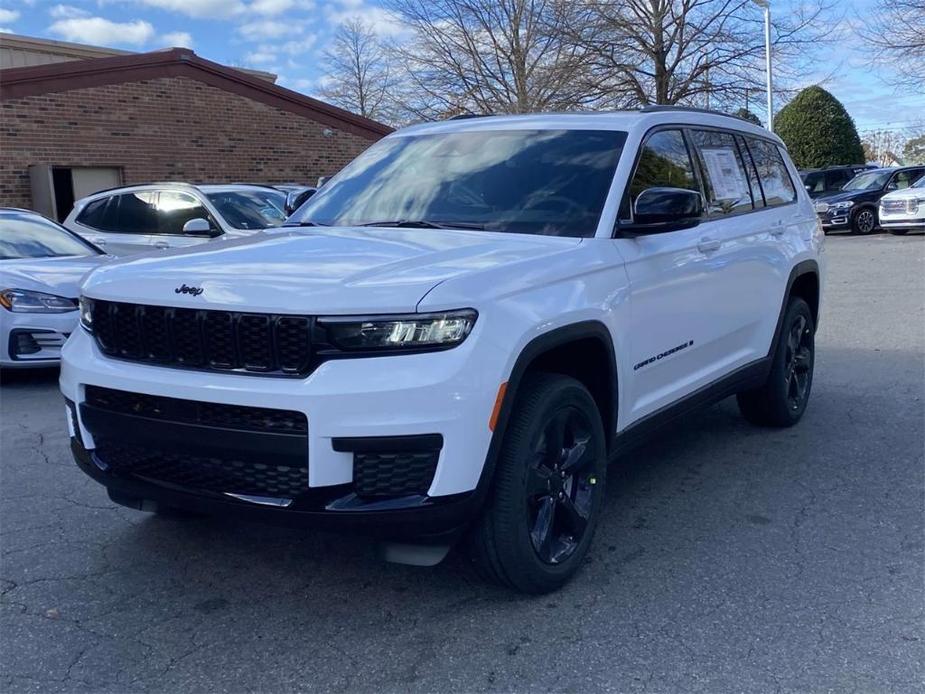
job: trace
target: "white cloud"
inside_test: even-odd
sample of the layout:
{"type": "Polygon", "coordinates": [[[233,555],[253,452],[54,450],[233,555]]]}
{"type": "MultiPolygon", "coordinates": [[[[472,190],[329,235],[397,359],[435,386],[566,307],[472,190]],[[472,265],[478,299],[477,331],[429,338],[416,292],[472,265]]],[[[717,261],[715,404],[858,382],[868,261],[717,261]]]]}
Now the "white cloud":
{"type": "Polygon", "coordinates": [[[70,5],[58,4],[49,9],[49,15],[54,19],[64,19],[84,17],[89,16],[90,13],[84,9],[70,5]]]}
{"type": "Polygon", "coordinates": [[[274,20],[266,19],[245,23],[237,27],[237,32],[245,39],[251,41],[256,41],[270,39],[276,39],[294,33],[300,29],[299,23],[290,21],[274,20]]]}
{"type": "Polygon", "coordinates": [[[245,7],[239,0],[141,0],[145,5],[179,13],[196,18],[227,18],[239,14],[244,11],[245,7]]]}
{"type": "Polygon", "coordinates": [[[291,9],[296,5],[295,0],[253,0],[249,6],[248,9],[258,14],[267,15],[271,16],[280,14],[291,9]]]}
{"type": "Polygon", "coordinates": [[[400,35],[406,31],[406,27],[396,17],[386,10],[380,7],[369,6],[352,0],[342,1],[341,9],[328,8],[326,13],[329,21],[333,24],[340,24],[352,20],[359,20],[368,25],[372,31],[381,37],[390,37],[400,35]]]}
{"type": "Polygon", "coordinates": [[[10,23],[14,22],[18,19],[20,15],[19,11],[0,8],[0,22],[6,23],[10,23]]]}
{"type": "Polygon", "coordinates": [[[0,27],[0,34],[9,34],[14,33],[12,29],[8,27],[0,27]]]}
{"type": "Polygon", "coordinates": [[[168,47],[179,47],[192,48],[193,44],[193,39],[190,33],[179,31],[177,32],[170,32],[165,34],[160,37],[159,42],[162,45],[168,47]]]}
{"type": "Polygon", "coordinates": [[[274,53],[259,50],[250,53],[244,58],[248,63],[264,65],[274,62],[277,57],[274,53]]]}
{"type": "Polygon", "coordinates": [[[316,34],[308,34],[299,39],[288,41],[279,46],[279,50],[291,56],[299,55],[309,51],[316,45],[318,37],[316,34]]]}
{"type": "Polygon", "coordinates": [[[152,39],[155,33],[153,26],[148,22],[141,20],[119,23],[99,17],[75,18],[58,20],[49,27],[49,31],[67,40],[82,43],[109,45],[117,44],[142,45],[152,39]]]}

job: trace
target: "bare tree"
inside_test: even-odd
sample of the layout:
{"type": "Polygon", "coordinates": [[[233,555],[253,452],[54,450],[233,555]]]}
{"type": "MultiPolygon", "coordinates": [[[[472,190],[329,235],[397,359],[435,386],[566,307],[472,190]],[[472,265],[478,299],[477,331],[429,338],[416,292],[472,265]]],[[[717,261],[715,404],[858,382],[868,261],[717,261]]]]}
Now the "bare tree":
{"type": "MultiPolygon", "coordinates": [[[[761,10],[750,0],[576,0],[580,16],[571,28],[572,39],[582,47],[599,82],[606,85],[610,102],[616,106],[691,103],[729,109],[741,105],[747,90],[754,90],[763,84],[764,39],[761,10]]],[[[815,54],[814,48],[836,37],[830,33],[833,5],[811,5],[803,3],[774,22],[772,35],[775,58],[775,76],[781,86],[786,88],[786,80],[802,72],[802,62],[815,54]]]]}
{"type": "Polygon", "coordinates": [[[405,100],[409,109],[420,117],[472,112],[479,113],[517,113],[580,108],[592,102],[598,95],[584,79],[583,49],[566,40],[568,23],[572,20],[572,3],[565,0],[386,0],[386,5],[409,30],[410,36],[392,48],[405,70],[413,98],[405,100]]]}
{"type": "Polygon", "coordinates": [[[859,32],[873,50],[879,63],[890,70],[886,80],[898,86],[925,88],[925,0],[878,0],[877,5],[860,20],[864,27],[859,32]]]}
{"type": "Polygon", "coordinates": [[[333,104],[368,118],[390,123],[395,115],[390,95],[395,86],[395,78],[389,55],[370,25],[359,19],[350,19],[339,27],[330,45],[324,52],[325,75],[320,90],[320,95],[333,104]]]}
{"type": "Polygon", "coordinates": [[[870,162],[875,162],[882,166],[894,166],[903,162],[902,151],[907,138],[900,130],[891,130],[887,129],[865,132],[862,138],[862,143],[866,160],[870,162]]]}

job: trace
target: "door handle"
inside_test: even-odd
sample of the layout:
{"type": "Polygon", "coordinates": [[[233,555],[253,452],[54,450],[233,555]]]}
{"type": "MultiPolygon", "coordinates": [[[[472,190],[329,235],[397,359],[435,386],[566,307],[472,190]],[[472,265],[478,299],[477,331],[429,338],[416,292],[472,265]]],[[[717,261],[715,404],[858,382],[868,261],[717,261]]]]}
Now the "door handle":
{"type": "Polygon", "coordinates": [[[158,249],[165,249],[169,248],[169,244],[167,242],[163,241],[155,241],[153,244],[154,247],[158,249]]]}
{"type": "Polygon", "coordinates": [[[95,245],[102,247],[104,247],[107,243],[106,239],[102,238],[94,237],[87,237],[88,240],[95,245]]]}
{"type": "Polygon", "coordinates": [[[785,227],[782,220],[779,220],[773,223],[772,223],[769,231],[771,235],[776,236],[780,236],[785,232],[785,227]]]}
{"type": "Polygon", "coordinates": [[[714,252],[721,247],[721,241],[704,237],[699,242],[697,246],[698,250],[704,253],[714,252]]]}

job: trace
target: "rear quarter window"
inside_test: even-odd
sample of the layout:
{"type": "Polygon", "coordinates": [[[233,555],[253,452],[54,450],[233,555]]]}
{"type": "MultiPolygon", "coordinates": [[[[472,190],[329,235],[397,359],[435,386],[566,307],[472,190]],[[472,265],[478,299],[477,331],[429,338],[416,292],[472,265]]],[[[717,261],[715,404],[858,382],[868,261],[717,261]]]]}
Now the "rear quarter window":
{"type": "Polygon", "coordinates": [[[778,146],[768,141],[752,137],[746,137],[747,145],[755,165],[764,195],[765,203],[769,206],[786,204],[796,200],[796,190],[778,146]]]}
{"type": "Polygon", "coordinates": [[[113,202],[115,197],[106,197],[88,203],[75,219],[80,224],[93,228],[108,231],[117,229],[116,204],[113,202]]]}

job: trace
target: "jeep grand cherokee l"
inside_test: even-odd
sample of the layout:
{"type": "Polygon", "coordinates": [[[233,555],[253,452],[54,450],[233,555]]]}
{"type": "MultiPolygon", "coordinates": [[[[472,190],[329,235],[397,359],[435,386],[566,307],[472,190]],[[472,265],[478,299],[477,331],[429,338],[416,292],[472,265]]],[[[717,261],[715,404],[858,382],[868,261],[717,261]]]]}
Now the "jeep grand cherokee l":
{"type": "Polygon", "coordinates": [[[658,108],[635,112],[474,118],[415,126],[393,133],[368,149],[317,193],[282,229],[250,239],[115,263],[93,272],[82,289],[82,328],[65,346],[61,380],[76,463],[119,503],[146,511],[187,510],[374,533],[393,561],[434,564],[460,539],[484,576],[527,593],[551,591],[566,582],[582,564],[601,514],[609,458],[680,413],[736,393],[743,416],[756,424],[782,427],[800,420],[810,395],[823,263],[823,238],[809,199],[779,138],[756,126],[710,112],[658,108]]]}

